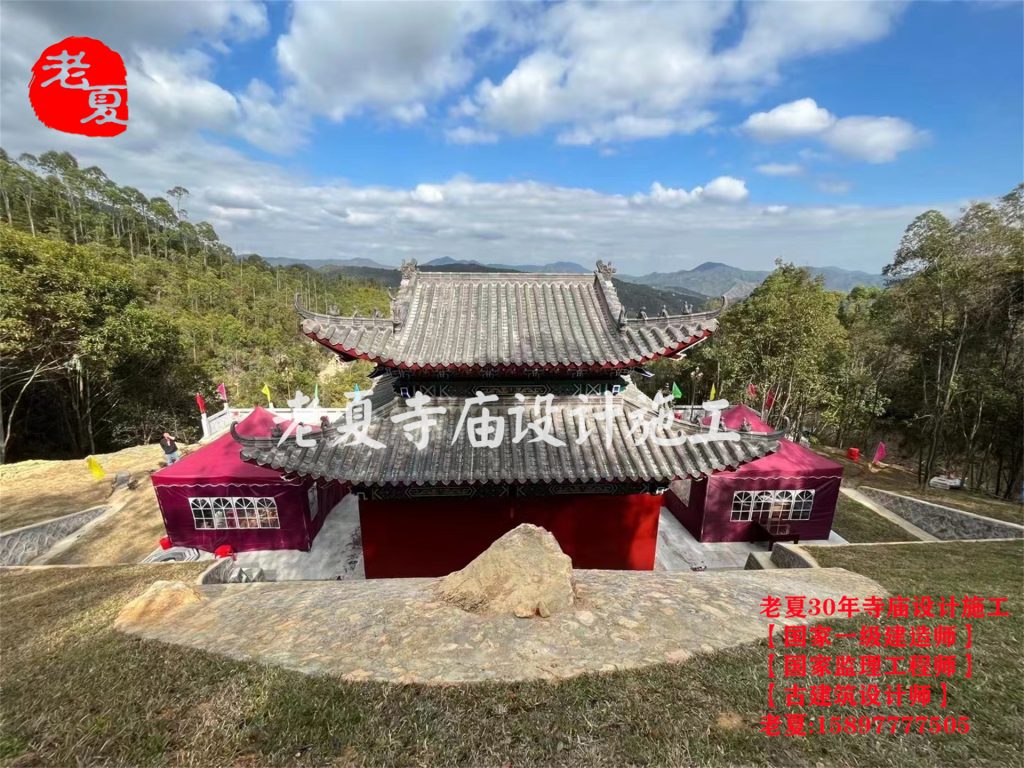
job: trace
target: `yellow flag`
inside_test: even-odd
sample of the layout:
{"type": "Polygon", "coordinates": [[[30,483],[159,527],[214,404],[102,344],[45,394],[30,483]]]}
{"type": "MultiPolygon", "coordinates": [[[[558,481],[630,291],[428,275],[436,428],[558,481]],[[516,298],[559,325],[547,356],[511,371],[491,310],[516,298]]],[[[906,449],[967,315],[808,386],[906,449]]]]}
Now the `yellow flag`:
{"type": "Polygon", "coordinates": [[[271,401],[271,392],[269,386],[265,383],[261,391],[266,397],[269,404],[271,401]]]}
{"type": "Polygon", "coordinates": [[[103,479],[106,474],[99,462],[95,458],[90,456],[86,459],[87,465],[92,475],[97,479],[103,479]]]}
{"type": "Polygon", "coordinates": [[[710,395],[710,401],[714,401],[716,397],[716,388],[714,383],[713,383],[711,388],[710,395]]]}

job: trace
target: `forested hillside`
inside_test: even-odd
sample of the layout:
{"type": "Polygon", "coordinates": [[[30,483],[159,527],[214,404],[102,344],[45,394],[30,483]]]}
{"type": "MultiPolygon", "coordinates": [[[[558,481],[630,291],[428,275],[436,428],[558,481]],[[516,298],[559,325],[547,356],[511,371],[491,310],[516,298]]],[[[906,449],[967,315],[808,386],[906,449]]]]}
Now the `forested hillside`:
{"type": "Polygon", "coordinates": [[[879,439],[887,441],[892,452],[917,460],[921,482],[941,471],[961,472],[971,487],[985,489],[1010,499],[1020,494],[1024,441],[1024,184],[994,203],[974,203],[952,222],[937,211],[926,211],[908,226],[891,264],[886,267],[887,287],[859,287],[846,294],[826,290],[823,278],[783,263],[744,301],[725,311],[713,339],[682,361],[668,361],[652,367],[658,373],[643,386],[656,389],[677,380],[689,399],[706,397],[713,383],[721,397],[754,404],[778,424],[788,419],[795,431],[809,429],[832,446],[858,445],[870,453],[879,439]]]}
{"type": "MultiPolygon", "coordinates": [[[[174,186],[165,198],[149,198],[133,188],[118,186],[97,167],[81,168],[69,153],[48,153],[15,161],[0,150],[0,286],[0,396],[1,458],[79,456],[154,440],[166,428],[183,438],[194,437],[198,423],[194,394],[201,391],[212,410],[219,407],[214,388],[223,381],[234,405],[266,401],[260,391],[265,382],[279,401],[298,387],[309,394],[330,357],[299,334],[293,303],[296,292],[310,308],[336,304],[344,313],[387,310],[387,295],[381,287],[301,266],[273,267],[257,256],[237,257],[207,222],[190,222],[186,209],[188,190],[174,186]]],[[[367,383],[368,366],[360,365],[320,380],[321,400],[327,405],[356,381],[367,383]]]]}

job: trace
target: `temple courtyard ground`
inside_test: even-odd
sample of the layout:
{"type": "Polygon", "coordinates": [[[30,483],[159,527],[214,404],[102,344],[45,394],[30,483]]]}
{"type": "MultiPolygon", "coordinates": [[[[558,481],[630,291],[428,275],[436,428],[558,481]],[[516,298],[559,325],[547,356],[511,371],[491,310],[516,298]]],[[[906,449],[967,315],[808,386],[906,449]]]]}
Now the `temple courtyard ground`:
{"type": "MultiPolygon", "coordinates": [[[[654,765],[876,766],[935,765],[1003,766],[1020,751],[1024,722],[1024,663],[1019,652],[1024,633],[1021,575],[1024,541],[989,541],[817,548],[813,555],[826,567],[842,567],[872,579],[894,594],[1009,596],[1010,617],[975,622],[974,678],[949,681],[950,708],[915,707],[915,716],[971,715],[970,733],[829,735],[788,738],[764,736],[758,727],[766,708],[766,639],[694,656],[686,661],[610,673],[584,674],[564,681],[428,685],[346,681],[331,675],[310,676],[277,666],[230,659],[221,654],[127,636],[111,629],[117,611],[157,579],[194,581],[203,564],[0,570],[0,649],[0,762],[7,766],[108,765],[328,765],[599,766],[654,765]]],[[[864,619],[836,623],[854,632],[864,619]]],[[[834,707],[827,715],[862,713],[834,707]]],[[[949,623],[944,619],[921,619],[924,624],[949,623]]]]}
{"type": "MultiPolygon", "coordinates": [[[[703,574],[607,571],[574,571],[578,599],[574,609],[535,619],[473,614],[439,600],[434,592],[438,579],[406,579],[213,585],[198,587],[204,600],[143,621],[132,632],[138,636],[315,674],[326,674],[344,679],[436,684],[566,678],[590,672],[610,672],[687,659],[767,637],[769,622],[781,629],[780,620],[760,616],[761,602],[766,595],[799,595],[820,600],[888,594],[872,580],[839,568],[767,571],[734,571],[703,574]]],[[[809,621],[790,619],[786,623],[806,625],[809,621]]]]}

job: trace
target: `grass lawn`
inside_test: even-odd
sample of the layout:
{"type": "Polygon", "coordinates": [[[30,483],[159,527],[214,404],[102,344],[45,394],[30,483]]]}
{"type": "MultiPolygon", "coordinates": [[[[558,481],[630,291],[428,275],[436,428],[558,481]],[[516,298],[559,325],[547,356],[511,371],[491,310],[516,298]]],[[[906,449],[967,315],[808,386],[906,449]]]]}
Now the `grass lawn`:
{"type": "Polygon", "coordinates": [[[914,537],[904,529],[860,503],[840,493],[832,529],[850,543],[860,543],[915,541],[914,537]]]}
{"type": "Polygon", "coordinates": [[[815,450],[842,464],[844,468],[844,481],[854,486],[865,485],[919,498],[935,503],[1013,523],[1024,525],[1024,505],[996,499],[982,493],[966,490],[949,490],[926,488],[922,490],[918,488],[916,474],[904,467],[894,464],[883,464],[881,468],[871,469],[866,461],[850,462],[839,449],[815,446],[815,450]]]}
{"type": "MultiPolygon", "coordinates": [[[[762,736],[757,725],[766,708],[766,642],[695,659],[681,666],[663,665],[640,671],[588,676],[560,683],[486,684],[442,688],[341,682],[222,658],[207,653],[128,638],[109,627],[120,606],[158,577],[190,579],[203,567],[198,564],[0,571],[0,650],[0,761],[7,765],[357,765],[573,766],[678,765],[869,766],[1020,764],[1024,729],[1022,663],[1021,542],[954,543],[814,548],[819,561],[871,575],[895,593],[1010,595],[1013,618],[980,620],[976,633],[976,678],[951,682],[952,713],[971,715],[974,727],[968,735],[827,735],[793,739],[762,736]]],[[[948,714],[935,709],[913,714],[948,714]]]]}

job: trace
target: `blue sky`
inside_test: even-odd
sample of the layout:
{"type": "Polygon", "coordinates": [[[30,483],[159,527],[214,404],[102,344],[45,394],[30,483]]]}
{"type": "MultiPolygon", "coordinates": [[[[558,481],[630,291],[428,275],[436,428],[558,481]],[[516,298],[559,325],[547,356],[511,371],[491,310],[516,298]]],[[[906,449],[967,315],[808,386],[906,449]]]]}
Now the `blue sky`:
{"type": "Polygon", "coordinates": [[[786,3],[534,4],[264,3],[245,0],[233,3],[3,3],[3,143],[10,152],[67,149],[154,196],[178,182],[191,189],[190,215],[212,221],[225,240],[241,250],[306,259],[369,257],[387,263],[445,255],[506,263],[614,257],[630,273],[688,267],[709,259],[764,269],[778,255],[803,263],[880,270],[914,215],[932,206],[952,215],[965,202],[1004,194],[1023,179],[1024,5],[1017,3],[786,3]],[[129,69],[130,130],[113,140],[86,140],[43,129],[24,108],[23,72],[45,46],[73,33],[99,37],[123,54],[129,69]]]}
{"type": "MultiPolygon", "coordinates": [[[[799,141],[771,147],[753,145],[727,128],[741,124],[748,114],[811,95],[836,114],[880,114],[900,116],[929,132],[925,145],[888,164],[872,165],[835,157],[818,164],[818,174],[851,184],[845,201],[884,204],[963,197],[986,197],[1022,181],[1019,159],[1024,112],[1022,4],[919,3],[908,6],[886,38],[853,49],[793,63],[780,84],[750,103],[717,103],[722,130],[623,143],[613,148],[616,154],[602,157],[594,147],[563,147],[554,142],[555,130],[528,137],[511,137],[496,144],[462,146],[444,141],[443,111],[458,99],[446,98],[432,109],[432,118],[408,127],[370,115],[339,124],[320,118],[310,142],[290,160],[310,174],[340,177],[356,183],[413,186],[422,182],[441,182],[460,172],[483,181],[529,179],[627,194],[646,188],[654,175],[670,186],[690,187],[721,173],[752,175],[764,161],[800,163],[799,149],[814,145],[799,141]]],[[[271,33],[224,57],[223,85],[241,89],[254,76],[281,85],[273,62],[272,41],[287,28],[288,5],[270,6],[271,33]]],[[[827,199],[808,179],[778,179],[764,192],[764,202],[807,203],[827,199]]],[[[499,80],[514,68],[518,58],[513,53],[486,64],[481,74],[499,80]]],[[[733,23],[721,37],[735,37],[738,24],[733,23]]]]}

